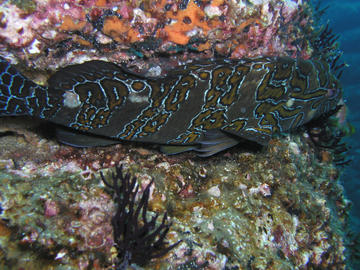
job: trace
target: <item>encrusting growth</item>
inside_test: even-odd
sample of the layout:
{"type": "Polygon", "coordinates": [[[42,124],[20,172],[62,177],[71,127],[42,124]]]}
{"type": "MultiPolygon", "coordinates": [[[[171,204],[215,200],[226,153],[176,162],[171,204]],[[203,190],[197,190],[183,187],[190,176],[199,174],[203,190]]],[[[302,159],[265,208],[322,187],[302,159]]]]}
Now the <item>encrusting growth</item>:
{"type": "Polygon", "coordinates": [[[159,214],[153,215],[149,221],[147,217],[148,204],[150,188],[154,180],[147,185],[136,208],[135,205],[135,200],[139,187],[136,183],[137,178],[132,176],[128,173],[124,174],[122,166],[116,167],[116,172],[112,173],[113,185],[110,184],[101,173],[101,178],[105,185],[114,191],[114,199],[117,205],[117,209],[112,221],[114,240],[118,253],[118,262],[117,269],[127,269],[127,266],[133,263],[140,265],[145,265],[152,259],[162,257],[168,252],[180,243],[180,241],[168,246],[166,241],[164,241],[172,223],[167,223],[167,213],[165,213],[159,226],[155,226],[159,214]]]}

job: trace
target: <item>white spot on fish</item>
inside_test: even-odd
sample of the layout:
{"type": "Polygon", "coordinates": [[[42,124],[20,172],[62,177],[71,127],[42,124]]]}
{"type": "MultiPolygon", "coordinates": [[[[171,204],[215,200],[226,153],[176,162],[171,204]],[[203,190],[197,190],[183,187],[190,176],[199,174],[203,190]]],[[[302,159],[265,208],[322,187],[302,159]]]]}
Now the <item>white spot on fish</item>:
{"type": "Polygon", "coordinates": [[[130,94],[128,98],[130,102],[135,103],[147,103],[149,100],[148,96],[134,94],[130,94]]]}
{"type": "Polygon", "coordinates": [[[295,99],[294,98],[290,98],[286,103],[287,108],[288,107],[292,107],[292,106],[294,103],[295,99]]]}
{"type": "Polygon", "coordinates": [[[154,66],[156,67],[152,67],[147,71],[146,76],[151,77],[159,77],[161,74],[162,70],[160,66],[154,66]]]}
{"type": "Polygon", "coordinates": [[[81,102],[79,98],[79,95],[71,91],[66,91],[63,95],[64,101],[63,99],[63,104],[65,107],[72,108],[76,108],[80,106],[81,104],[81,102]]]}

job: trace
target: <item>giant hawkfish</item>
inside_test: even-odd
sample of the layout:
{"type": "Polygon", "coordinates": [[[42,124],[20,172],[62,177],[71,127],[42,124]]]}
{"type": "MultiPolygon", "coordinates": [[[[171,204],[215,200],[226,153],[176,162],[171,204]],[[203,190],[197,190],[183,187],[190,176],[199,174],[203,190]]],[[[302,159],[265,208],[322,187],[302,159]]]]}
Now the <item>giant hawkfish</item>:
{"type": "Polygon", "coordinates": [[[252,59],[215,59],[194,61],[169,71],[166,76],[152,77],[137,74],[113,63],[96,60],[68,66],[57,71],[50,77],[46,86],[39,85],[28,79],[3,58],[0,58],[1,83],[0,88],[0,116],[27,115],[47,120],[56,124],[58,140],[66,144],[81,147],[113,144],[122,141],[136,141],[160,144],[163,152],[170,154],[191,150],[197,150],[200,156],[208,156],[235,145],[242,139],[253,141],[265,146],[273,135],[294,129],[334,109],[341,99],[342,93],[338,79],[332,72],[330,65],[321,59],[313,60],[295,59],[288,57],[261,57],[252,59]]]}

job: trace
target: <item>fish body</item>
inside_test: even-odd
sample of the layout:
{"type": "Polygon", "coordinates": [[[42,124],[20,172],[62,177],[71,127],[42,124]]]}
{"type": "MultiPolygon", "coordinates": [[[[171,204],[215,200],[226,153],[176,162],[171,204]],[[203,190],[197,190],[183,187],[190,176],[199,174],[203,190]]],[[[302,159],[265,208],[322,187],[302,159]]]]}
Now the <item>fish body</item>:
{"type": "MultiPolygon", "coordinates": [[[[287,57],[261,57],[263,58],[233,60],[223,59],[195,61],[169,71],[167,76],[154,78],[141,76],[112,63],[100,61],[91,61],[76,65],[72,65],[59,70],[49,78],[47,87],[38,85],[26,78],[4,59],[0,59],[1,84],[0,93],[0,115],[29,115],[47,120],[70,129],[59,132],[59,140],[77,146],[85,146],[112,143],[122,140],[147,142],[168,145],[183,146],[185,150],[191,149],[201,151],[205,157],[238,143],[237,137],[266,145],[274,134],[294,129],[335,108],[341,98],[342,93],[337,78],[332,74],[330,66],[325,61],[317,60],[294,59],[287,57]],[[90,134],[100,136],[93,140],[88,138],[90,134]]],[[[176,153],[182,147],[164,148],[164,151],[176,153]]]]}

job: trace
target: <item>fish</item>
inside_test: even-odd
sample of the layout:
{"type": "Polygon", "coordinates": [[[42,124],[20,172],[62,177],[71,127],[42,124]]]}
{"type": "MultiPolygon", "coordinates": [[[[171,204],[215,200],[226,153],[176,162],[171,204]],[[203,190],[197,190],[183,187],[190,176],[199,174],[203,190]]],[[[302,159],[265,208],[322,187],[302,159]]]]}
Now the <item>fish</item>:
{"type": "Polygon", "coordinates": [[[56,137],[60,142],[77,147],[102,146],[130,141],[158,144],[164,153],[171,154],[194,150],[201,156],[210,156],[235,145],[242,141],[251,141],[261,145],[267,145],[274,135],[293,130],[334,109],[342,99],[342,89],[339,81],[326,61],[319,59],[307,60],[300,58],[262,56],[255,58],[231,59],[199,59],[169,70],[165,76],[152,77],[136,73],[122,66],[109,62],[94,60],[61,68],[52,75],[44,86],[37,84],[26,77],[4,58],[0,57],[0,116],[12,116],[25,115],[47,120],[57,125],[56,137]]]}

